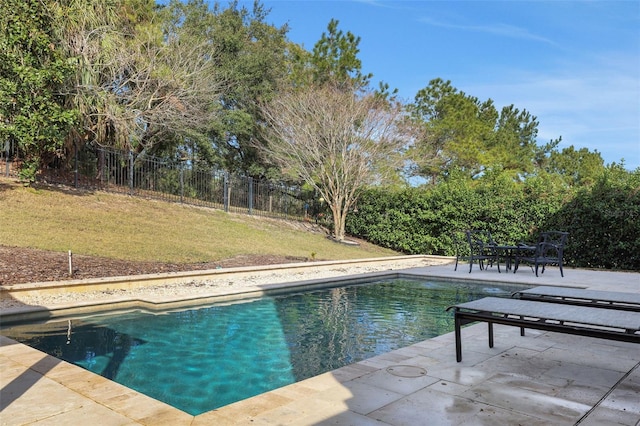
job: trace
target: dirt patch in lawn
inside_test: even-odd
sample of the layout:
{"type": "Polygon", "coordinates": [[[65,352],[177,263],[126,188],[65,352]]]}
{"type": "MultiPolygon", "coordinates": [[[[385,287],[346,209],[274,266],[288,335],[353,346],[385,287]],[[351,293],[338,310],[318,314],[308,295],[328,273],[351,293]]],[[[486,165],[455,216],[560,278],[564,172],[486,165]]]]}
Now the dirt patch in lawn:
{"type": "Polygon", "coordinates": [[[270,255],[242,255],[220,261],[212,262],[181,264],[154,262],[138,262],[92,256],[78,255],[74,254],[72,258],[73,276],[69,275],[68,253],[63,253],[27,248],[4,246],[0,245],[0,285],[37,282],[56,281],[147,274],[157,273],[202,270],[221,268],[283,264],[308,261],[306,258],[270,255]]]}

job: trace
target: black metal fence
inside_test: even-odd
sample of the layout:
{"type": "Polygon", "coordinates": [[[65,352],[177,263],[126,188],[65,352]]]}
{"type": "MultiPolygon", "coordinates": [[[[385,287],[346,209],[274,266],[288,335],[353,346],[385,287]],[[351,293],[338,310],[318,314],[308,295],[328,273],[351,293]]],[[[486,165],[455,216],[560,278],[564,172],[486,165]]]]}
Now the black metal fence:
{"type": "MultiPolygon", "coordinates": [[[[74,157],[70,163],[55,164],[42,172],[41,178],[48,183],[63,184],[86,189],[107,191],[159,199],[193,205],[222,209],[227,212],[244,213],[252,215],[294,219],[307,219],[311,214],[310,207],[312,200],[299,187],[236,175],[213,168],[200,166],[188,160],[171,160],[100,147],[93,147],[89,145],[75,153],[74,157]]],[[[4,175],[9,176],[17,176],[17,159],[11,157],[7,152],[2,155],[4,162],[4,175]]]]}

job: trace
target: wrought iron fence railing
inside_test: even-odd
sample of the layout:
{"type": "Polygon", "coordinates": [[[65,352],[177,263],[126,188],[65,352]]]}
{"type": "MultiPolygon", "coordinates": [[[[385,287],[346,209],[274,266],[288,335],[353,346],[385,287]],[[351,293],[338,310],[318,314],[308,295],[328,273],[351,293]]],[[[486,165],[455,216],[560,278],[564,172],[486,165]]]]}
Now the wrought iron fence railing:
{"type": "MultiPolygon", "coordinates": [[[[100,147],[87,146],[76,152],[72,162],[53,166],[43,171],[42,178],[50,183],[63,184],[86,189],[101,190],[159,199],[193,205],[223,209],[223,211],[271,217],[295,219],[308,218],[310,201],[299,187],[231,174],[225,171],[200,165],[188,160],[171,160],[100,147]]],[[[16,165],[19,160],[3,154],[4,166],[3,173],[7,176],[16,175],[16,165]]]]}

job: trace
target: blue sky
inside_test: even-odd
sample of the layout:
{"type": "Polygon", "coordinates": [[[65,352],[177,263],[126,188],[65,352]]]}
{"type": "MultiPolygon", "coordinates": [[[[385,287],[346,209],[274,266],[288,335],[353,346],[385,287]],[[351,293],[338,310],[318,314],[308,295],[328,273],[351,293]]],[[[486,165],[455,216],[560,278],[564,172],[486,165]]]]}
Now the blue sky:
{"type": "MultiPolygon", "coordinates": [[[[624,159],[627,169],[640,168],[640,1],[381,1],[373,0],[351,1],[301,1],[265,0],[261,3],[271,10],[266,21],[277,26],[287,23],[290,27],[288,38],[311,51],[332,18],[339,20],[339,28],[361,37],[359,56],[363,73],[372,73],[375,86],[381,80],[398,89],[402,98],[409,101],[434,78],[449,79],[454,87],[483,101],[492,98],[498,108],[512,104],[521,110],[525,109],[539,119],[539,144],[562,136],[561,148],[572,145],[577,149],[585,147],[600,152],[606,164],[624,159]]],[[[241,0],[241,4],[251,8],[252,1],[241,0]]]]}

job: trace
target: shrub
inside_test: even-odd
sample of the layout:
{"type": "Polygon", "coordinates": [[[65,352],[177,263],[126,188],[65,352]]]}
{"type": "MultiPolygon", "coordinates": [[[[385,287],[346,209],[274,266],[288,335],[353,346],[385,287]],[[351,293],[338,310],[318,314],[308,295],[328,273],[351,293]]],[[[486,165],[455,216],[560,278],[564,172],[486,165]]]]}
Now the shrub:
{"type": "Polygon", "coordinates": [[[440,184],[434,187],[409,188],[391,191],[381,188],[370,189],[362,194],[356,210],[347,217],[347,232],[376,244],[409,254],[455,255],[453,233],[469,229],[488,229],[499,243],[535,242],[540,231],[557,230],[569,232],[569,242],[565,252],[566,265],[581,267],[640,270],[640,173],[611,168],[593,187],[574,192],[566,187],[553,175],[534,176],[520,183],[505,179],[503,175],[486,176],[476,181],[457,180],[440,184]]]}

